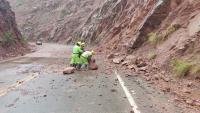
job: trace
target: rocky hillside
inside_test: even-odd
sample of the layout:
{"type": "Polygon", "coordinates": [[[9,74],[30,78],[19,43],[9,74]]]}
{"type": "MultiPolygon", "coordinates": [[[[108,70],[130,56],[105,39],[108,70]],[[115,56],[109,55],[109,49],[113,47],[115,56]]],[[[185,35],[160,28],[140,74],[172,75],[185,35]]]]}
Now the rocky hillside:
{"type": "Polygon", "coordinates": [[[6,0],[0,0],[0,59],[5,58],[9,56],[14,56],[23,53],[26,47],[26,45],[22,37],[22,36],[17,27],[15,19],[15,15],[13,11],[11,11],[11,8],[9,4],[6,0]]]}
{"type": "Polygon", "coordinates": [[[157,84],[160,89],[165,93],[171,94],[176,102],[180,102],[180,104],[186,103],[187,105],[196,109],[195,113],[200,110],[200,95],[199,91],[200,75],[199,41],[200,33],[200,0],[107,0],[102,6],[97,8],[90,16],[82,28],[81,28],[75,33],[82,39],[91,44],[98,44],[98,51],[106,53],[113,63],[117,64],[126,71],[129,71],[140,74],[146,80],[152,84],[157,84]]]}
{"type": "Polygon", "coordinates": [[[74,36],[74,31],[83,25],[84,23],[87,19],[89,15],[94,9],[102,4],[105,0],[9,0],[12,6],[16,13],[17,21],[19,25],[20,30],[21,30],[23,35],[30,39],[36,39],[41,38],[44,40],[48,41],[61,42],[70,40],[71,39],[69,38],[74,36]]]}

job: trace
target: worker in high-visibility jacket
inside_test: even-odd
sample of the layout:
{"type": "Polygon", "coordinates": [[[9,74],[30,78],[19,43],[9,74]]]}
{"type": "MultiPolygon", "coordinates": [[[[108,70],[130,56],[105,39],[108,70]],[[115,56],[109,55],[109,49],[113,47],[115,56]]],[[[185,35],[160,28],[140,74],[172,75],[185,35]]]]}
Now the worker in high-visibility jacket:
{"type": "Polygon", "coordinates": [[[83,69],[88,69],[89,67],[89,63],[93,55],[95,54],[94,51],[85,51],[84,54],[83,52],[80,58],[80,59],[82,66],[83,69]]]}
{"type": "Polygon", "coordinates": [[[77,67],[75,68],[79,69],[81,68],[81,64],[80,57],[83,52],[81,45],[82,43],[81,42],[77,42],[75,46],[73,48],[73,52],[71,58],[70,65],[73,67],[77,67]]]}

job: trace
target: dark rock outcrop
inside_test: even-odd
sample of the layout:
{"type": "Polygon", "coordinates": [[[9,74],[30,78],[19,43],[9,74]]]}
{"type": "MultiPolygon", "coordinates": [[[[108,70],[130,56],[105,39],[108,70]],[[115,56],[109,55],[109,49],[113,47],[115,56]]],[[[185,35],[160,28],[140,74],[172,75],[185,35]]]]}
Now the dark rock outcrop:
{"type": "Polygon", "coordinates": [[[5,57],[11,56],[15,56],[17,54],[22,54],[26,47],[26,45],[23,39],[22,40],[22,36],[17,27],[17,25],[15,19],[15,15],[13,11],[12,11],[8,1],[4,0],[0,0],[0,58],[5,57]]]}

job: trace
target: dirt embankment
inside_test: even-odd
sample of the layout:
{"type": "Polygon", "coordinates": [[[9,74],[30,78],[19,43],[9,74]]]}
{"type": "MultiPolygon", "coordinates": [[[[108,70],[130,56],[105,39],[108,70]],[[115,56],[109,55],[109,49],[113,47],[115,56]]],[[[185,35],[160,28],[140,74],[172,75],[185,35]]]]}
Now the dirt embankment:
{"type": "Polygon", "coordinates": [[[15,56],[20,54],[23,55],[24,51],[28,50],[26,49],[27,47],[25,42],[22,37],[22,36],[17,27],[17,25],[15,19],[15,15],[11,8],[9,4],[6,0],[0,0],[0,60],[4,58],[6,58],[10,56],[15,56]]]}

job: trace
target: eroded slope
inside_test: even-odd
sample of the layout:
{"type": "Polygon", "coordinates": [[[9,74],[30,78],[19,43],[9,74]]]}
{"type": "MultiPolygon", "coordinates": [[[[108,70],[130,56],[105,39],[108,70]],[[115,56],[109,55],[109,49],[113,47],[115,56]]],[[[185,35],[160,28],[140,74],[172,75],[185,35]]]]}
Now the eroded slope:
{"type": "Polygon", "coordinates": [[[9,56],[14,56],[19,54],[23,54],[23,51],[25,51],[26,46],[25,42],[22,37],[22,36],[17,27],[17,25],[15,19],[15,15],[11,8],[9,4],[6,0],[0,0],[0,59],[5,58],[9,56]]]}

